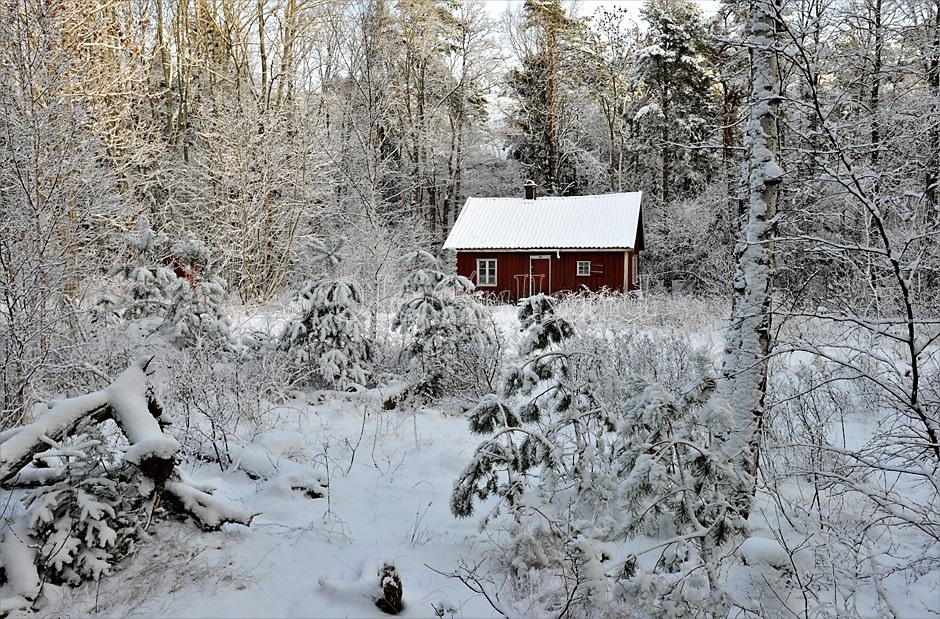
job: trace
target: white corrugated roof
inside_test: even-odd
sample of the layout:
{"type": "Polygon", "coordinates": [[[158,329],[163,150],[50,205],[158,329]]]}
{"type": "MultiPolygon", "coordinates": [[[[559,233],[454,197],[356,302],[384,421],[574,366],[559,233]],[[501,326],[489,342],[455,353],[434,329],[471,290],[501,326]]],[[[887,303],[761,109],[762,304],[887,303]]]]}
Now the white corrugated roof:
{"type": "Polygon", "coordinates": [[[626,249],[635,247],[638,228],[642,192],[567,197],[539,197],[535,200],[520,198],[469,198],[459,216],[443,247],[447,249],[545,249],[578,248],[626,249]]]}

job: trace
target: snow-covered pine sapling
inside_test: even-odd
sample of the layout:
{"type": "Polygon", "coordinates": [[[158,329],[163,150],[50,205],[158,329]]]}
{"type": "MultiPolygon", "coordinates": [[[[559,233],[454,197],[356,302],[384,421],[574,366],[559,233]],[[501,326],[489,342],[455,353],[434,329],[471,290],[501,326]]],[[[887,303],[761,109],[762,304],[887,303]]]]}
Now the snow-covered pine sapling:
{"type": "Polygon", "coordinates": [[[191,232],[186,232],[180,241],[172,244],[167,234],[154,232],[146,218],[140,218],[138,234],[125,236],[127,244],[137,253],[136,264],[124,265],[115,270],[126,279],[120,316],[129,320],[153,316],[163,318],[163,327],[177,343],[183,346],[229,350],[233,347],[233,339],[229,329],[229,319],[223,310],[226,294],[224,281],[208,270],[210,258],[207,246],[191,232]]]}
{"type": "Polygon", "coordinates": [[[733,435],[733,414],[727,403],[716,395],[716,379],[707,360],[702,356],[696,361],[697,377],[676,396],[649,382],[634,377],[626,387],[633,395],[624,406],[615,449],[615,472],[620,481],[618,502],[622,510],[621,535],[646,540],[647,550],[660,556],[650,573],[637,574],[640,569],[636,555],[627,561],[622,572],[624,589],[638,600],[648,600],[650,615],[668,616],[700,613],[704,599],[717,617],[726,617],[730,598],[723,589],[722,564],[733,554],[732,549],[747,533],[746,519],[736,509],[740,495],[747,492],[747,475],[728,453],[727,442],[733,435]]]}
{"type": "Polygon", "coordinates": [[[426,251],[416,250],[405,255],[398,262],[405,274],[401,291],[403,302],[391,326],[402,333],[404,339],[401,360],[408,368],[417,383],[416,390],[426,395],[433,396],[460,390],[467,386],[468,375],[475,373],[475,364],[495,350],[495,337],[487,327],[487,313],[470,293],[475,287],[465,277],[443,273],[437,259],[426,251]]]}
{"type": "Polygon", "coordinates": [[[518,315],[524,332],[519,349],[522,359],[504,373],[500,395],[488,394],[468,414],[471,432],[488,437],[477,448],[475,454],[456,482],[450,503],[452,513],[459,518],[473,515],[475,502],[495,495],[511,509],[517,520],[520,515],[518,511],[523,495],[531,488],[531,471],[541,464],[543,476],[554,479],[562,467],[562,448],[553,440],[560,437],[553,431],[551,415],[568,410],[574,402],[569,383],[568,357],[557,348],[574,333],[571,324],[555,315],[553,298],[540,295],[521,300],[518,315]]]}
{"type": "Polygon", "coordinates": [[[209,265],[210,257],[209,247],[191,231],[186,231],[178,242],[174,243],[170,249],[170,254],[174,268],[178,269],[180,275],[189,280],[195,279],[199,271],[204,269],[209,265]]]}
{"type": "Polygon", "coordinates": [[[234,339],[230,331],[230,320],[224,310],[227,293],[225,281],[210,270],[210,254],[207,246],[191,232],[186,232],[182,240],[171,247],[171,258],[183,277],[178,280],[181,285],[176,295],[167,321],[172,327],[172,335],[177,344],[193,348],[229,351],[234,348],[234,339]]]}
{"type": "Polygon", "coordinates": [[[341,260],[339,252],[343,244],[342,238],[334,248],[318,240],[309,241],[302,259],[306,279],[294,296],[302,306],[301,314],[291,321],[282,340],[282,346],[292,354],[295,363],[305,367],[310,366],[324,383],[341,390],[366,383],[370,377],[373,354],[373,346],[364,314],[361,289],[357,282],[336,275],[336,268],[341,260]],[[318,263],[325,264],[328,274],[321,278],[313,278],[313,272],[318,263]]]}
{"type": "Polygon", "coordinates": [[[40,576],[56,584],[77,584],[105,576],[116,562],[134,552],[149,523],[149,516],[144,494],[145,480],[140,470],[132,464],[115,462],[105,443],[105,438],[96,426],[85,428],[66,442],[36,456],[61,467],[65,475],[59,482],[33,490],[26,499],[28,531],[35,540],[37,549],[35,559],[40,576]]]}
{"type": "Polygon", "coordinates": [[[197,278],[194,284],[184,280],[167,322],[172,328],[172,337],[177,344],[186,347],[226,351],[231,351],[234,346],[234,339],[230,330],[230,320],[224,309],[227,294],[224,280],[214,275],[197,278]]]}
{"type": "Polygon", "coordinates": [[[345,389],[351,386],[365,384],[369,376],[373,353],[362,311],[362,294],[359,285],[351,280],[339,278],[320,281],[316,283],[308,282],[296,293],[303,306],[302,315],[292,322],[286,335],[289,349],[293,351],[297,363],[312,364],[315,371],[324,382],[337,389],[345,389]]]}
{"type": "Polygon", "coordinates": [[[167,235],[153,230],[145,216],[138,221],[138,233],[125,235],[125,241],[136,255],[134,261],[118,267],[112,272],[123,276],[125,283],[120,302],[116,304],[117,312],[123,319],[130,320],[153,316],[166,317],[180,292],[182,284],[172,269],[164,262],[170,251],[170,242],[167,235]]]}

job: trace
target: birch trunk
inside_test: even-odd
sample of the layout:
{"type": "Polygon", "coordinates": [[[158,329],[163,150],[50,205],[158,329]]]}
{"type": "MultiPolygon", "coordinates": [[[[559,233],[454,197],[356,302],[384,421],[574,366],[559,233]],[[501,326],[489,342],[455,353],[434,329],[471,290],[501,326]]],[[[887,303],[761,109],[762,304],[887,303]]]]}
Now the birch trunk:
{"type": "Polygon", "coordinates": [[[779,97],[777,62],[775,54],[777,0],[751,0],[746,42],[750,49],[752,84],[749,117],[745,133],[747,202],[745,216],[736,251],[737,264],[733,287],[733,307],[723,366],[724,393],[734,412],[736,435],[728,443],[731,457],[738,461],[749,477],[749,496],[741,498],[746,504],[754,494],[764,420],[769,355],[771,351],[772,296],[776,266],[774,241],[776,229],[777,199],[783,172],[777,162],[777,112],[779,97]]]}

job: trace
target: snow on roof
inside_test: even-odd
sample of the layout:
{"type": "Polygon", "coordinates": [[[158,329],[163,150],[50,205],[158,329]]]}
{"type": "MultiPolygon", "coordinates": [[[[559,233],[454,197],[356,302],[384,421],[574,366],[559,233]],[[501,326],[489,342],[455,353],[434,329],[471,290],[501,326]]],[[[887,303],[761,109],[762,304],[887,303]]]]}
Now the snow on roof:
{"type": "Polygon", "coordinates": [[[533,201],[520,198],[469,198],[466,203],[444,245],[443,249],[555,249],[574,248],[625,249],[634,247],[637,239],[642,192],[567,197],[539,197],[533,201]]]}

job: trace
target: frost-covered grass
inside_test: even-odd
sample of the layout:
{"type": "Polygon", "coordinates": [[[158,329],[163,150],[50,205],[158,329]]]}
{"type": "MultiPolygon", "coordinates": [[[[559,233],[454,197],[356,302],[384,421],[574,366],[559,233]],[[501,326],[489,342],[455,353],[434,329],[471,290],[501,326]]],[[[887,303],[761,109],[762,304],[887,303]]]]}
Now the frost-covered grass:
{"type": "Polygon", "coordinates": [[[558,314],[581,328],[594,325],[621,325],[641,329],[674,328],[686,331],[690,336],[710,334],[724,329],[731,310],[726,299],[712,299],[681,295],[669,295],[648,293],[638,297],[631,295],[597,293],[569,295],[560,299],[558,314]]]}
{"type": "MultiPolygon", "coordinates": [[[[288,388],[286,369],[273,359],[218,362],[204,353],[169,348],[147,329],[125,330],[104,340],[124,343],[113,350],[157,352],[159,392],[175,422],[173,432],[183,446],[183,469],[196,482],[216,488],[215,495],[257,515],[250,527],[228,524],[216,532],[201,532],[193,523],[157,522],[149,539],[110,576],[74,589],[47,586],[36,616],[295,617],[384,617],[375,605],[382,563],[393,562],[402,579],[406,617],[498,617],[501,611],[520,616],[558,615],[571,572],[560,569],[530,569],[507,573],[508,526],[482,529],[479,522],[495,505],[492,498],[477,507],[476,516],[456,520],[448,507],[454,484],[482,439],[469,432],[464,399],[445,397],[430,403],[407,397],[390,410],[383,405],[391,394],[407,394],[407,384],[389,381],[385,388],[346,393],[288,388]],[[483,586],[491,600],[470,588],[483,586]]],[[[731,617],[783,616],[936,616],[940,579],[936,544],[914,526],[899,526],[874,508],[869,497],[832,478],[840,471],[864,488],[878,488],[878,479],[839,452],[816,445],[856,448],[867,444],[885,421],[884,403],[856,384],[842,381],[814,391],[835,370],[797,355],[775,361],[770,401],[772,413],[759,498],[749,521],[753,534],[718,570],[738,602],[731,617]]],[[[606,360],[612,368],[627,368],[676,390],[688,377],[695,348],[717,362],[727,307],[719,302],[649,296],[640,300],[615,295],[565,298],[557,313],[575,325],[577,345],[606,360]]],[[[659,543],[652,535],[574,549],[586,556],[602,547],[596,561],[584,563],[588,582],[598,581],[628,555],[659,543]]],[[[245,313],[233,322],[240,331],[276,332],[287,318],[278,308],[245,313]]],[[[487,311],[506,338],[505,355],[514,355],[520,337],[514,306],[490,306],[487,311]]],[[[613,598],[604,611],[609,616],[638,616],[630,595],[656,595],[654,587],[613,598]]],[[[910,505],[929,505],[937,496],[908,478],[896,481],[910,505]]],[[[517,535],[512,546],[524,566],[540,550],[517,535]]],[[[640,566],[652,570],[659,561],[677,561],[662,549],[640,556],[640,566]]],[[[20,491],[0,493],[3,518],[14,516],[20,491]]],[[[587,533],[596,524],[571,515],[566,527],[587,533]]],[[[596,604],[591,612],[572,608],[572,616],[604,614],[596,604]]]]}

